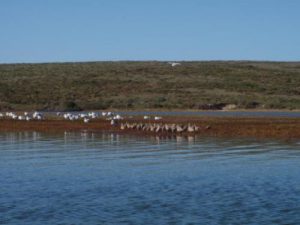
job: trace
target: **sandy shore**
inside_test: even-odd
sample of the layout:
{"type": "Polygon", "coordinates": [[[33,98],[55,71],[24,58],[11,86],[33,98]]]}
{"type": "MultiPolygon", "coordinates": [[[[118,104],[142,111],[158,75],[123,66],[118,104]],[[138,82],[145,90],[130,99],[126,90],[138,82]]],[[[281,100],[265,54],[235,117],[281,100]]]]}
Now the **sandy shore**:
{"type": "MultiPolygon", "coordinates": [[[[169,123],[186,124],[190,123],[199,126],[199,131],[192,133],[184,132],[179,135],[195,135],[226,137],[244,137],[267,138],[294,139],[300,139],[300,118],[242,118],[208,117],[179,117],[172,116],[168,117],[164,117],[161,121],[146,121],[139,117],[127,119],[121,122],[140,123],[169,123]]],[[[69,121],[58,119],[51,119],[40,121],[22,121],[2,119],[0,121],[0,132],[19,131],[59,132],[66,131],[85,131],[98,132],[105,131],[112,132],[129,133],[141,135],[175,135],[169,132],[160,132],[140,131],[129,129],[121,130],[119,125],[115,126],[111,126],[109,121],[102,119],[98,119],[94,120],[89,123],[84,123],[81,121],[69,121]]]]}

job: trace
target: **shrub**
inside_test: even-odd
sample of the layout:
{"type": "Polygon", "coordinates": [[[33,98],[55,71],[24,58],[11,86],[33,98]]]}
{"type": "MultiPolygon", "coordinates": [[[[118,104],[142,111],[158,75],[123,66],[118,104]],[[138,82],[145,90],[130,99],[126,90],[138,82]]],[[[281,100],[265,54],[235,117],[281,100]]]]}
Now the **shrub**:
{"type": "Polygon", "coordinates": [[[72,101],[66,101],[64,102],[63,102],[60,108],[61,111],[81,111],[82,109],[78,106],[76,102],[72,101]]]}

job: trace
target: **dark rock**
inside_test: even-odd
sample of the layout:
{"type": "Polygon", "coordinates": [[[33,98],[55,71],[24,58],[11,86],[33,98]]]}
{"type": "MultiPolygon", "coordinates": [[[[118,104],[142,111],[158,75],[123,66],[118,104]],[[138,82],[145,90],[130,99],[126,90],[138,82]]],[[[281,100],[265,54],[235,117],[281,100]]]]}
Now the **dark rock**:
{"type": "Polygon", "coordinates": [[[203,110],[221,110],[228,104],[224,103],[217,103],[213,104],[203,104],[198,106],[198,109],[203,110]]]}

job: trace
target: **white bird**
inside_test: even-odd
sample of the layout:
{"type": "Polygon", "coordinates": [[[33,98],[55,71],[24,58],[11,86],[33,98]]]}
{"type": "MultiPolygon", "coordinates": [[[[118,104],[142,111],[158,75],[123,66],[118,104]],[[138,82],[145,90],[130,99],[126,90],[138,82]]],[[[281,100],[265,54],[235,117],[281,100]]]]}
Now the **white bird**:
{"type": "Polygon", "coordinates": [[[34,112],[32,116],[34,119],[41,120],[43,116],[43,114],[38,112],[34,112]]]}
{"type": "Polygon", "coordinates": [[[146,119],[150,119],[150,116],[144,116],[145,121],[146,119]]]}
{"type": "Polygon", "coordinates": [[[63,115],[64,119],[68,119],[70,116],[70,114],[68,113],[63,115]]]}
{"type": "Polygon", "coordinates": [[[173,67],[181,65],[181,63],[173,62],[168,63],[173,67]]]}
{"type": "Polygon", "coordinates": [[[84,118],[84,123],[89,123],[90,120],[88,118],[84,118]]]}
{"type": "Polygon", "coordinates": [[[161,120],[162,118],[163,117],[156,116],[155,115],[154,120],[161,120]]]}
{"type": "Polygon", "coordinates": [[[110,123],[112,126],[116,125],[116,124],[115,120],[112,119],[110,123]]]}
{"type": "Polygon", "coordinates": [[[93,119],[97,118],[98,116],[98,114],[94,112],[90,112],[86,115],[89,117],[93,119]]]}
{"type": "Polygon", "coordinates": [[[122,117],[118,114],[119,115],[114,116],[113,119],[118,120],[122,120],[124,118],[122,117]]]}
{"type": "Polygon", "coordinates": [[[82,112],[79,116],[82,118],[84,118],[88,116],[87,114],[83,113],[82,112]]]}
{"type": "Polygon", "coordinates": [[[24,120],[26,118],[23,116],[18,116],[18,120],[24,120]]]}

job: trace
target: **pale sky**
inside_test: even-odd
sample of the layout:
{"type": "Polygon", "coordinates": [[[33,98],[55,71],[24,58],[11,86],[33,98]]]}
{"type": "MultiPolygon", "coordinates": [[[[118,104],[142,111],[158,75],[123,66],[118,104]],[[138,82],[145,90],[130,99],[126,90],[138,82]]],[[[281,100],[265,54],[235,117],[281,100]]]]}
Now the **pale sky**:
{"type": "Polygon", "coordinates": [[[296,0],[177,0],[56,0],[2,0],[0,4],[0,63],[31,62],[93,61],[112,60],[257,60],[300,61],[300,1],[296,0]]]}

